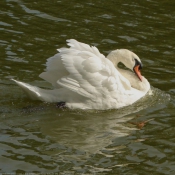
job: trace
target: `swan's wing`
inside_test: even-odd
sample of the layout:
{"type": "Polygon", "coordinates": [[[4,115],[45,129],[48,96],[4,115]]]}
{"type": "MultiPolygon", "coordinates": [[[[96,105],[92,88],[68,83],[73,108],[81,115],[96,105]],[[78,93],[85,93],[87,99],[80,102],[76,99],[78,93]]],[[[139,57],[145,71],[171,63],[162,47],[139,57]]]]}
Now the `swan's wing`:
{"type": "Polygon", "coordinates": [[[98,98],[103,100],[113,98],[119,98],[120,94],[126,93],[126,90],[131,88],[129,82],[123,77],[121,75],[115,68],[113,64],[110,60],[106,59],[104,55],[100,53],[96,47],[90,47],[89,45],[78,42],[72,39],[68,41],[68,45],[72,47],[65,49],[59,49],[61,59],[64,66],[69,75],[63,77],[58,79],[57,83],[61,86],[78,93],[83,96],[91,99],[95,101],[98,98]]]}
{"type": "Polygon", "coordinates": [[[62,62],[61,57],[61,53],[57,53],[59,54],[56,54],[52,57],[48,59],[47,58],[46,67],[46,72],[41,73],[39,76],[40,77],[50,83],[56,88],[59,88],[60,87],[57,82],[57,80],[64,76],[68,75],[69,74],[65,68],[62,62]]]}
{"type": "Polygon", "coordinates": [[[102,55],[94,46],[94,48],[89,46],[89,45],[83,43],[77,42],[76,40],[70,39],[72,40],[68,40],[68,44],[70,47],[71,49],[66,48],[59,49],[57,50],[61,53],[56,54],[48,59],[47,58],[46,67],[46,72],[41,73],[39,76],[41,78],[52,84],[55,88],[59,88],[60,87],[56,81],[63,77],[68,75],[69,74],[67,70],[65,68],[61,59],[63,54],[66,54],[70,56],[70,57],[73,56],[79,52],[84,51],[88,51],[86,52],[92,53],[98,57],[101,57],[102,55]],[[72,52],[71,48],[72,49],[76,50],[78,52],[73,52],[72,52]]]}

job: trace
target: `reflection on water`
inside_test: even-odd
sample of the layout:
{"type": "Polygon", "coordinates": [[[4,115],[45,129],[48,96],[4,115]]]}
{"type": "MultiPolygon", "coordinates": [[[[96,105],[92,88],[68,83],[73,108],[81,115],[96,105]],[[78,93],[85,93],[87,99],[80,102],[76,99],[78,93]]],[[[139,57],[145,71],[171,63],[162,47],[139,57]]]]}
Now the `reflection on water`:
{"type": "Polygon", "coordinates": [[[174,128],[175,88],[174,73],[175,69],[174,58],[174,25],[175,14],[173,1],[128,1],[96,1],[90,2],[61,0],[50,3],[50,1],[5,0],[0,2],[1,10],[1,18],[0,27],[1,31],[0,50],[0,121],[0,163],[0,172],[11,173],[38,172],[60,172],[64,174],[93,174],[103,172],[103,174],[146,174],[150,173],[157,174],[174,174],[175,170],[174,157],[175,150],[174,143],[174,128]],[[133,105],[119,110],[99,111],[81,111],[61,110],[56,108],[55,104],[50,104],[32,101],[26,97],[20,89],[8,79],[12,78],[43,87],[49,87],[37,77],[45,68],[46,59],[55,54],[57,48],[64,47],[66,39],[74,38],[82,42],[97,46],[102,53],[106,55],[112,50],[119,48],[126,48],[135,52],[141,59],[144,65],[142,73],[149,81],[152,86],[152,93],[133,105]],[[154,118],[140,130],[129,122],[143,121],[154,118]]]}
{"type": "Polygon", "coordinates": [[[159,104],[164,104],[169,101],[169,95],[163,93],[159,90],[153,88],[151,94],[153,95],[148,95],[144,98],[138,102],[131,106],[116,110],[100,111],[87,111],[89,112],[83,111],[64,111],[64,113],[60,114],[55,119],[55,115],[51,116],[45,120],[38,122],[40,126],[43,133],[52,137],[54,140],[67,146],[73,147],[77,149],[82,150],[89,154],[89,153],[93,154],[98,152],[105,147],[111,144],[113,139],[120,137],[124,137],[130,134],[136,128],[126,124],[130,120],[136,117],[133,113],[140,111],[150,106],[154,106],[159,104]],[[76,117],[78,113],[78,118],[76,117]]]}
{"type": "MultiPolygon", "coordinates": [[[[159,109],[161,105],[165,105],[169,100],[169,95],[159,90],[152,87],[148,95],[133,105],[131,106],[116,110],[100,111],[92,110],[94,111],[72,110],[66,109],[62,110],[58,109],[55,104],[50,104],[30,101],[28,104],[24,104],[25,96],[21,96],[12,98],[11,110],[7,110],[7,107],[4,105],[0,107],[2,124],[1,125],[1,131],[2,135],[0,143],[2,148],[3,148],[1,152],[4,172],[11,171],[18,169],[25,165],[25,171],[30,171],[30,167],[32,166],[34,171],[41,171],[46,168],[48,172],[58,171],[61,166],[65,170],[64,166],[73,168],[74,171],[107,172],[112,170],[113,166],[115,167],[120,166],[120,163],[114,162],[101,168],[101,163],[93,166],[93,162],[97,159],[94,157],[98,156],[105,161],[115,158],[115,154],[121,154],[127,151],[126,143],[130,143],[126,138],[128,137],[138,142],[146,140],[147,138],[136,139],[132,136],[134,131],[138,130],[135,126],[130,124],[131,119],[137,120],[137,112],[142,110],[142,113],[138,113],[138,114],[142,116],[147,108],[153,106],[153,110],[159,109]],[[7,161],[10,162],[10,166],[5,165],[7,161]]],[[[20,89],[14,84],[9,88],[13,90],[13,94],[19,94],[20,89]]],[[[125,164],[132,164],[134,161],[130,161],[125,164]]],[[[150,119],[146,115],[143,120],[150,119]]],[[[149,123],[153,125],[154,121],[149,123]]],[[[5,100],[5,104],[9,104],[5,100]]],[[[3,95],[9,95],[9,93],[3,95]]]]}

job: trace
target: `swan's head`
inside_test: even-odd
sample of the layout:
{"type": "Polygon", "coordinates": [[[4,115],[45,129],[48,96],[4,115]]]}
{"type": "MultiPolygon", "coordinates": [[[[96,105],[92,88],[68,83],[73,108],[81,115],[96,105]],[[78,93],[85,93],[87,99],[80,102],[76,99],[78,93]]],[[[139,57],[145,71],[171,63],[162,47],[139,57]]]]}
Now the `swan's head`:
{"type": "Polygon", "coordinates": [[[118,63],[121,62],[128,68],[133,71],[134,71],[135,75],[136,74],[140,81],[142,81],[142,76],[140,70],[141,70],[143,66],[139,57],[134,53],[126,49],[118,49],[113,51],[106,57],[109,59],[113,62],[116,67],[118,63]]]}

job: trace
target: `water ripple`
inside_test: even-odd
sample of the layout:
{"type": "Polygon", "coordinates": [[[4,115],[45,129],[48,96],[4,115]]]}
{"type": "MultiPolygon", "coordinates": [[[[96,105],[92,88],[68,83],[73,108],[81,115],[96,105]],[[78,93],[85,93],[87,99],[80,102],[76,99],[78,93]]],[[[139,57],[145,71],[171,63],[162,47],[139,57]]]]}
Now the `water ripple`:
{"type": "Polygon", "coordinates": [[[175,137],[174,133],[175,86],[174,73],[175,69],[174,58],[175,47],[173,38],[175,29],[174,24],[174,2],[161,0],[135,1],[96,1],[90,2],[66,1],[37,1],[7,0],[1,2],[1,20],[0,24],[1,38],[0,43],[1,47],[0,98],[0,144],[1,148],[0,153],[0,171],[4,173],[39,173],[86,174],[150,174],[174,174],[174,155],[175,151],[174,146],[175,137]],[[38,76],[45,68],[46,59],[55,54],[57,48],[65,47],[65,39],[74,38],[82,42],[97,46],[100,51],[106,55],[113,49],[124,48],[132,50],[141,58],[144,65],[142,72],[152,85],[150,93],[138,102],[128,107],[117,110],[102,111],[62,110],[57,109],[55,104],[51,104],[33,101],[27,98],[23,92],[8,79],[14,78],[31,83],[38,86],[49,88],[49,85],[39,79],[38,76]],[[138,129],[136,123],[149,120],[142,129],[138,129]]]}

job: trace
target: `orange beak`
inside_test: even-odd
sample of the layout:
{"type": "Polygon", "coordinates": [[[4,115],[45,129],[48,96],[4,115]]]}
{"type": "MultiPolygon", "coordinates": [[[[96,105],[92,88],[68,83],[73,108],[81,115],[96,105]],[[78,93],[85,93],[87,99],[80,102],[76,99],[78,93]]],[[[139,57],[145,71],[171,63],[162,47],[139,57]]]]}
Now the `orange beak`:
{"type": "Polygon", "coordinates": [[[139,65],[138,65],[134,67],[134,71],[137,76],[140,80],[141,81],[142,81],[142,77],[139,67],[141,66],[139,65]]]}

